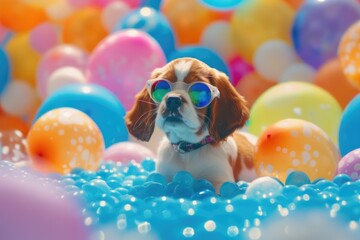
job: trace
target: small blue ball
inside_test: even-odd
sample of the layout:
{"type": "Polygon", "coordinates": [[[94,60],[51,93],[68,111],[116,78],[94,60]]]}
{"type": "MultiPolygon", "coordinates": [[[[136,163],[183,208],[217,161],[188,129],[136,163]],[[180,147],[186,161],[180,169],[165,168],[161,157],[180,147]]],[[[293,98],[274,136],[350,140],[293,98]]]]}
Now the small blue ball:
{"type": "Polygon", "coordinates": [[[152,173],[147,177],[146,182],[155,182],[160,184],[165,185],[168,183],[167,179],[162,175],[158,173],[152,173]]]}
{"type": "Polygon", "coordinates": [[[224,182],[220,188],[220,196],[224,198],[231,198],[235,196],[239,193],[239,187],[236,183],[232,182],[224,182]]]}
{"type": "Polygon", "coordinates": [[[338,174],[340,175],[336,175],[333,180],[333,182],[339,186],[340,188],[344,183],[348,182],[352,182],[352,178],[346,174],[338,174]]]}
{"type": "Polygon", "coordinates": [[[287,177],[285,183],[287,185],[294,185],[299,187],[305,184],[309,184],[311,183],[310,179],[307,175],[306,173],[299,171],[293,171],[295,172],[291,172],[287,177]]]}
{"type": "Polygon", "coordinates": [[[141,167],[142,165],[143,169],[149,172],[151,172],[155,171],[155,161],[152,159],[146,159],[141,162],[141,167]]]}
{"type": "Polygon", "coordinates": [[[195,192],[201,192],[207,190],[214,192],[215,192],[215,189],[211,182],[205,179],[198,179],[200,180],[195,180],[193,184],[193,188],[195,192]]]}
{"type": "Polygon", "coordinates": [[[173,182],[175,182],[181,185],[187,186],[189,187],[193,185],[194,181],[192,174],[186,171],[178,171],[173,178],[173,182]]]}

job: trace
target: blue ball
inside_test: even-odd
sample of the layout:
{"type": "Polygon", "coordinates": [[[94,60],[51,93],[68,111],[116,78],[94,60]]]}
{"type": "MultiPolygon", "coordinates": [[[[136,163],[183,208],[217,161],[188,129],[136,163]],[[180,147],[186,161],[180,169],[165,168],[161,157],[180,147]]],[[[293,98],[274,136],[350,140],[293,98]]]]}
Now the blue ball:
{"type": "Polygon", "coordinates": [[[175,40],[174,33],[168,20],[163,16],[161,12],[157,11],[153,8],[149,7],[144,7],[135,10],[130,13],[120,20],[115,27],[114,32],[116,32],[124,29],[128,29],[132,28],[141,30],[147,33],[157,41],[163,50],[167,58],[175,49],[175,40]]]}
{"type": "Polygon", "coordinates": [[[220,196],[224,198],[231,198],[235,196],[239,193],[239,187],[236,183],[232,182],[224,182],[220,188],[220,196]]]}
{"type": "Polygon", "coordinates": [[[359,120],[360,118],[360,93],[355,98],[354,97],[344,110],[340,123],[339,132],[339,145],[340,151],[343,156],[355,149],[360,148],[360,140],[359,142],[360,130],[359,120]]]}
{"type": "Polygon", "coordinates": [[[228,67],[223,59],[214,51],[206,47],[198,46],[188,46],[183,48],[182,48],[175,51],[170,55],[170,60],[171,60],[184,57],[190,57],[195,58],[205,63],[211,67],[216,69],[224,73],[228,76],[230,80],[230,73],[228,67]]]}
{"type": "Polygon", "coordinates": [[[10,80],[10,64],[9,59],[6,53],[3,48],[0,48],[0,96],[8,84],[10,80]]]}
{"type": "Polygon", "coordinates": [[[184,171],[178,171],[173,178],[173,182],[175,182],[179,184],[179,185],[188,186],[192,188],[194,181],[193,177],[190,172],[184,171]]]}
{"type": "Polygon", "coordinates": [[[36,115],[35,120],[36,120],[48,111],[58,108],[65,107],[69,107],[77,109],[87,114],[97,125],[101,131],[105,142],[105,146],[108,147],[118,142],[126,141],[130,138],[124,121],[125,109],[116,97],[108,90],[96,84],[72,84],[63,87],[54,93],[43,102],[36,115]]]}
{"type": "Polygon", "coordinates": [[[310,184],[311,182],[308,176],[303,172],[299,171],[295,171],[293,172],[292,172],[287,176],[285,184],[288,185],[294,185],[299,187],[305,184],[310,184]]]}
{"type": "Polygon", "coordinates": [[[223,11],[230,10],[235,8],[243,2],[245,1],[243,0],[200,0],[202,4],[203,4],[208,7],[213,9],[223,11]]]}
{"type": "Polygon", "coordinates": [[[348,182],[352,182],[352,178],[346,174],[339,174],[335,176],[333,180],[333,182],[339,186],[340,188],[344,183],[348,182]]]}

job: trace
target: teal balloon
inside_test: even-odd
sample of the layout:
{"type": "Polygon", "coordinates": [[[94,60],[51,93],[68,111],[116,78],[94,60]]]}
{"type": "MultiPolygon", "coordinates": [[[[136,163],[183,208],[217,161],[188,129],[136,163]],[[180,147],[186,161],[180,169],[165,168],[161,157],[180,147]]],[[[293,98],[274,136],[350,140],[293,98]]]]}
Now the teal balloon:
{"type": "Polygon", "coordinates": [[[35,120],[47,112],[54,109],[64,107],[69,107],[77,109],[87,114],[97,125],[101,131],[105,142],[105,146],[108,147],[118,142],[128,141],[129,136],[124,119],[125,113],[126,115],[125,109],[113,93],[106,89],[96,84],[71,84],[61,88],[46,99],[39,109],[36,115],[35,120]]]}
{"type": "Polygon", "coordinates": [[[235,8],[239,5],[245,1],[243,0],[200,0],[201,2],[201,3],[210,8],[212,8],[216,10],[225,11],[230,10],[235,8]]]}
{"type": "Polygon", "coordinates": [[[10,80],[10,65],[8,56],[2,47],[1,49],[0,47],[0,95],[1,95],[3,91],[4,91],[10,80]]]}

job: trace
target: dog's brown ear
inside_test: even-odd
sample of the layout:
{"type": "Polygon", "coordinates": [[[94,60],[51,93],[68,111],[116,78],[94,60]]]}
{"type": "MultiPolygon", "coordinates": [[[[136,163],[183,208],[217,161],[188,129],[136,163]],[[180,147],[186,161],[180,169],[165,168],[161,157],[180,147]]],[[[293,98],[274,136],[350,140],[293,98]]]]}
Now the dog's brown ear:
{"type": "Polygon", "coordinates": [[[220,93],[220,98],[215,98],[210,106],[209,127],[209,131],[210,135],[217,141],[223,140],[231,134],[237,129],[243,127],[247,120],[249,116],[249,111],[246,105],[246,101],[236,90],[232,85],[229,80],[227,76],[223,73],[216,70],[212,68],[209,81],[210,80],[211,84],[217,87],[220,93]]]}

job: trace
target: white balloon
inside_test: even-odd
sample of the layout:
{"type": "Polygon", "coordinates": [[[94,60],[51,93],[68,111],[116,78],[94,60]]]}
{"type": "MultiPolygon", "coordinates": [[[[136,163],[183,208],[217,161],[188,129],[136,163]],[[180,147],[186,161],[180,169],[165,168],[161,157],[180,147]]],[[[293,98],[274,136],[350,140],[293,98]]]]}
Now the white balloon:
{"type": "Polygon", "coordinates": [[[279,82],[299,81],[308,82],[313,82],[315,78],[316,72],[316,70],[311,66],[307,64],[303,63],[297,63],[290,66],[284,71],[279,80],[279,82]]]}
{"type": "Polygon", "coordinates": [[[225,21],[217,21],[208,25],[206,29],[203,32],[201,38],[201,44],[206,47],[210,48],[216,52],[225,59],[229,59],[235,55],[234,45],[233,45],[231,37],[229,23],[225,21]]]}
{"type": "Polygon", "coordinates": [[[47,14],[52,20],[59,21],[63,20],[75,11],[75,9],[66,1],[61,1],[57,3],[52,5],[46,9],[46,12],[47,14]]]}
{"type": "Polygon", "coordinates": [[[279,40],[270,40],[261,45],[256,51],[253,59],[253,63],[256,70],[259,74],[266,78],[270,80],[278,80],[281,76],[281,75],[290,65],[295,64],[298,60],[297,56],[294,49],[290,45],[283,41],[279,40]]]}
{"type": "Polygon", "coordinates": [[[65,85],[79,83],[86,83],[86,78],[83,72],[80,70],[74,67],[63,67],[54,71],[50,76],[47,83],[47,96],[51,95],[54,92],[65,85]]]}
{"type": "Polygon", "coordinates": [[[0,99],[1,106],[5,112],[11,115],[19,116],[23,116],[29,114],[34,108],[38,99],[36,91],[32,86],[27,83],[23,81],[16,80],[12,80],[2,95],[0,99]]]}
{"type": "Polygon", "coordinates": [[[110,3],[103,9],[102,14],[102,20],[103,24],[109,32],[113,31],[116,25],[120,20],[122,18],[128,13],[132,10],[131,9],[127,4],[123,2],[119,2],[115,1],[110,3]]]}

